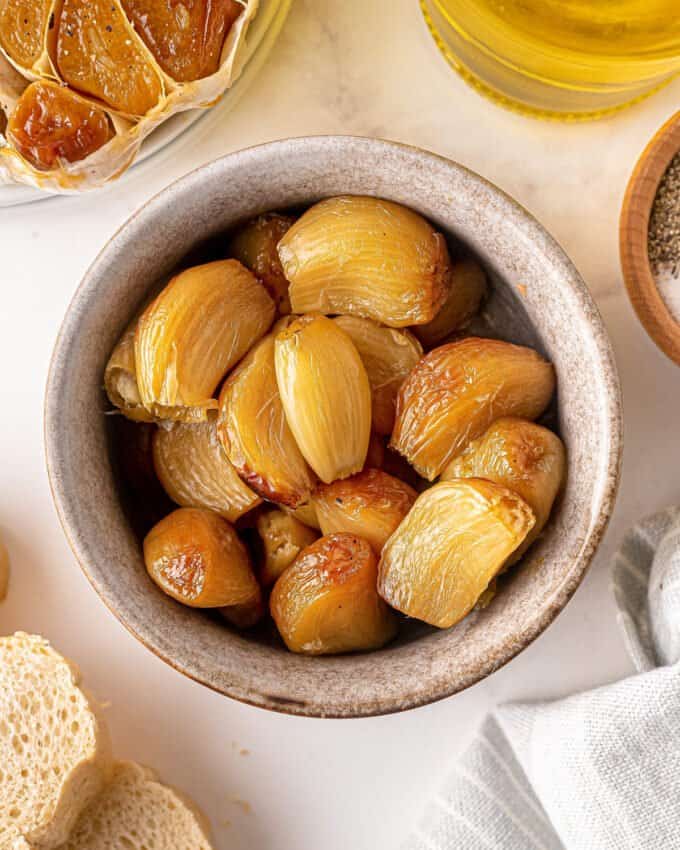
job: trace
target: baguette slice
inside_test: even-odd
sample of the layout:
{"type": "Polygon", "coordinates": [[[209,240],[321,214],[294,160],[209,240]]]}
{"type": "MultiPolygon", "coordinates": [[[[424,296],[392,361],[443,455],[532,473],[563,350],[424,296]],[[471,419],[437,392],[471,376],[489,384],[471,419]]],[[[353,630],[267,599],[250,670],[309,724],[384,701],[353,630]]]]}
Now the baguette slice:
{"type": "Polygon", "coordinates": [[[192,801],[179,792],[161,783],[153,770],[135,763],[122,761],[114,765],[113,777],[109,785],[82,813],[69,839],[60,850],[212,850],[207,820],[192,801]]]}
{"type": "Polygon", "coordinates": [[[102,789],[110,777],[111,753],[108,734],[98,715],[99,707],[79,689],[80,676],[76,668],[51,648],[47,640],[17,632],[14,636],[0,638],[0,850],[30,847],[40,850],[52,850],[67,839],[80,813],[102,789]]]}

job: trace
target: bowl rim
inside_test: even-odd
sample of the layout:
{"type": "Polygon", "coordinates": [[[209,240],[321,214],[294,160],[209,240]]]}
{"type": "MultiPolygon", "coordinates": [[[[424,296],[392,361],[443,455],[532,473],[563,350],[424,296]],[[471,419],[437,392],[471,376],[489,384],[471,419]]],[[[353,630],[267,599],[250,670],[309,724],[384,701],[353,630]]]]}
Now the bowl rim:
{"type": "Polygon", "coordinates": [[[504,191],[472,170],[444,156],[404,143],[371,137],[330,134],[294,137],[250,146],[201,165],[170,183],[140,206],[112,235],[89,266],[69,303],[51,355],[44,399],[44,444],[49,486],[60,523],[73,554],[93,589],[118,621],[151,652],[183,675],[221,694],[261,709],[299,716],[342,719],[385,715],[412,709],[435,702],[467,689],[507,664],[545,631],[567,604],[584,578],[611,518],[620,481],[623,446],[622,404],[620,383],[612,346],[601,315],[585,283],[562,247],[529,211],[504,191]],[[126,619],[125,612],[111,606],[100,589],[77,540],[77,517],[69,517],[69,496],[62,484],[58,468],[59,375],[57,366],[62,352],[77,327],[77,305],[86,295],[91,281],[120,236],[138,219],[165,204],[166,197],[177,191],[187,191],[203,173],[224,163],[259,155],[284,153],[291,146],[355,145],[374,155],[381,150],[414,157],[425,166],[435,164],[463,175],[474,184],[490,191],[508,212],[518,216],[529,230],[541,237],[564,271],[568,286],[587,312],[598,361],[607,379],[606,418],[609,428],[601,492],[593,501],[593,519],[569,572],[554,592],[549,603],[531,622],[516,641],[507,643],[497,658],[486,660],[460,683],[447,684],[426,692],[407,693],[389,702],[375,702],[350,711],[319,710],[316,706],[297,707],[294,700],[268,703],[244,693],[217,686],[157,646],[126,619]]]}
{"type": "Polygon", "coordinates": [[[676,112],[657,131],[640,155],[629,178],[621,208],[619,223],[619,251],[622,273],[629,299],[640,322],[659,349],[676,364],[680,365],[680,324],[660,294],[650,263],[648,249],[648,233],[652,210],[661,181],[672,160],[680,151],[680,112],[676,112]]]}

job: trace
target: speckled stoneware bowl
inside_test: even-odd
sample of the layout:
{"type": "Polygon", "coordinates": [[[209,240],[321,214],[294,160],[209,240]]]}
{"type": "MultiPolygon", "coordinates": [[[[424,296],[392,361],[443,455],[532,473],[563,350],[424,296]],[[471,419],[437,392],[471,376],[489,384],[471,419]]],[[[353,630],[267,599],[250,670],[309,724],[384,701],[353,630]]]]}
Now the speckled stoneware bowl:
{"type": "Polygon", "coordinates": [[[546,628],[576,589],[602,536],[616,496],[621,448],[621,409],[616,369],[603,323],[581,278],[558,245],[525,210],[488,182],[457,164],[422,151],[382,141],[343,137],[318,137],[277,142],[236,153],[198,169],[164,190],[126,223],[97,258],[74,297],[55,348],[46,395],[46,448],[50,479],[61,520],[79,562],[106,605],[146,646],[181,672],[228,696],[262,707],[303,715],[348,717],[386,713],[425,704],[466,688],[506,663],[546,628]],[[147,578],[137,540],[122,508],[109,451],[107,406],[102,390],[102,372],[114,343],[154,283],[172,271],[197,244],[260,212],[305,204],[340,193],[373,194],[405,204],[425,215],[452,239],[464,242],[485,265],[494,287],[483,316],[484,332],[536,347],[555,363],[558,379],[557,426],[569,450],[568,486],[543,536],[502,584],[491,605],[450,630],[437,631],[413,624],[396,643],[371,654],[311,659],[290,654],[278,645],[239,634],[201,613],[181,606],[162,594],[147,578]]]}

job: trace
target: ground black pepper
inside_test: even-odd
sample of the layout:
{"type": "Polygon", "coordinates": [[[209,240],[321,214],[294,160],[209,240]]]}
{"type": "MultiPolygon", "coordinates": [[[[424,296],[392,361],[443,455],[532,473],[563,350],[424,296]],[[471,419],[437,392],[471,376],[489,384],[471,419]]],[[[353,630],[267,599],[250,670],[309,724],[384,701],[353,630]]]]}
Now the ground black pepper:
{"type": "Polygon", "coordinates": [[[661,271],[670,270],[671,277],[676,278],[680,275],[680,151],[672,160],[659,185],[651,214],[648,237],[648,253],[653,272],[657,274],[661,271]]]}

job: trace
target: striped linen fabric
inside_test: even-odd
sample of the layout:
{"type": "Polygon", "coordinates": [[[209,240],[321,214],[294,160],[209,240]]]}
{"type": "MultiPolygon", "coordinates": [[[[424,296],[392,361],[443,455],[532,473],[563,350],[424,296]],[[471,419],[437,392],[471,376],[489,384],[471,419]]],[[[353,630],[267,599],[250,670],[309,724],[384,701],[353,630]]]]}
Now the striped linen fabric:
{"type": "Polygon", "coordinates": [[[403,844],[403,850],[656,850],[680,850],[680,508],[673,508],[644,520],[627,534],[613,564],[613,587],[626,643],[638,674],[617,683],[556,701],[501,706],[488,716],[441,791],[428,806],[415,833],[403,844]]]}

